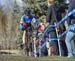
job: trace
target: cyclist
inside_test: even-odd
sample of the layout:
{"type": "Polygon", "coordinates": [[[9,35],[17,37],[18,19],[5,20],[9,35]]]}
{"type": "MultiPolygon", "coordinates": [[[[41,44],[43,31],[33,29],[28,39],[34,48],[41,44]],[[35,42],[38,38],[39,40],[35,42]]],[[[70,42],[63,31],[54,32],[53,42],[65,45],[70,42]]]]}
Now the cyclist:
{"type": "Polygon", "coordinates": [[[37,28],[38,23],[37,22],[33,15],[32,14],[30,9],[26,9],[24,12],[24,14],[21,18],[20,23],[20,27],[23,31],[23,48],[26,49],[27,44],[26,46],[27,42],[26,32],[29,28],[30,31],[32,27],[31,26],[31,21],[33,23],[35,28],[37,28]]]}

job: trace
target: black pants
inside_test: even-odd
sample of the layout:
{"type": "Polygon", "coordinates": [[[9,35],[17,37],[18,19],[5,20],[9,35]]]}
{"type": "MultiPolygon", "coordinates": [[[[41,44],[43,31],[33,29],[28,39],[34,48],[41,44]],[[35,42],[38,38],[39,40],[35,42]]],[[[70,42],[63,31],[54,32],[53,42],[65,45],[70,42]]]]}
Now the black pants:
{"type": "MultiPolygon", "coordinates": [[[[53,47],[55,55],[58,55],[59,53],[58,42],[57,40],[52,40],[51,39],[50,45],[53,47]]],[[[55,31],[51,31],[50,33],[49,31],[50,38],[54,39],[55,38],[56,39],[57,37],[56,32],[55,31]]]]}

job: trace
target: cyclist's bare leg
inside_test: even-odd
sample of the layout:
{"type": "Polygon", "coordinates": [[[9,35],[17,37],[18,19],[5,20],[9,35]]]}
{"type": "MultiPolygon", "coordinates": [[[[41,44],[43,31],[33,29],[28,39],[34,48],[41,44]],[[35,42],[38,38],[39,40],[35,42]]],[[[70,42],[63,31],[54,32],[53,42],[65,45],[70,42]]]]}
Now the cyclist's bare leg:
{"type": "Polygon", "coordinates": [[[26,34],[26,30],[24,30],[23,35],[23,47],[25,50],[26,47],[27,41],[26,37],[27,39],[26,34]]]}
{"type": "Polygon", "coordinates": [[[27,45],[27,35],[26,37],[27,31],[25,29],[23,32],[23,47],[24,53],[27,57],[28,56],[27,45]]]}

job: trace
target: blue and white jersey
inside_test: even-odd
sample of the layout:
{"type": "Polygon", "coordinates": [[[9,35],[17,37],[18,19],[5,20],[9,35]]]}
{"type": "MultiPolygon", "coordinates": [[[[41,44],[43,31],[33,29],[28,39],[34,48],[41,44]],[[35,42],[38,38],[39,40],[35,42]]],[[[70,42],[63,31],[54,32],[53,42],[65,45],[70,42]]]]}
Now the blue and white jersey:
{"type": "Polygon", "coordinates": [[[22,24],[24,20],[26,23],[31,23],[31,20],[33,22],[35,27],[37,27],[37,22],[35,18],[34,19],[34,15],[33,17],[32,15],[27,18],[24,14],[21,18],[20,24],[21,23],[22,24]]]}

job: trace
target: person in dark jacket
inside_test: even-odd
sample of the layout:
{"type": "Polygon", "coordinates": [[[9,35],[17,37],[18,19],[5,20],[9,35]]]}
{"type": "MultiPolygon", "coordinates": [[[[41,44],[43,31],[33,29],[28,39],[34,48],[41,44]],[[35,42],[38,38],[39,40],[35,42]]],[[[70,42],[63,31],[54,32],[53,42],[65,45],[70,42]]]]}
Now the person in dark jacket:
{"type": "MultiPolygon", "coordinates": [[[[49,24],[50,25],[54,25],[54,23],[60,21],[62,17],[62,13],[66,12],[65,11],[65,7],[64,7],[57,2],[55,4],[54,0],[48,0],[48,4],[47,17],[47,21],[49,24]]],[[[51,46],[53,46],[55,54],[57,55],[59,53],[58,50],[59,50],[58,45],[58,41],[56,40],[51,40],[51,46]]],[[[51,29],[50,27],[48,31],[49,33],[47,34],[50,34],[50,38],[55,39],[57,38],[55,27],[51,27],[51,29]]],[[[64,55],[64,51],[63,49],[61,54],[64,55]]],[[[62,45],[61,47],[62,50],[62,45]]],[[[60,43],[62,44],[62,42],[60,43]]],[[[63,30],[63,29],[62,28],[62,30],[63,30]]]]}
{"type": "MultiPolygon", "coordinates": [[[[56,18],[55,20],[54,15],[56,16],[56,14],[52,12],[55,11],[55,7],[53,3],[55,1],[51,0],[48,0],[48,4],[47,17],[47,21],[49,24],[50,25],[54,25],[54,22],[56,22],[56,18]]],[[[54,48],[54,54],[57,55],[58,55],[58,45],[57,40],[53,40],[50,42],[52,47],[54,48]]],[[[50,34],[50,38],[57,38],[56,34],[55,27],[51,27],[48,31],[49,33],[47,34],[50,34]]]]}

